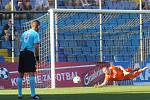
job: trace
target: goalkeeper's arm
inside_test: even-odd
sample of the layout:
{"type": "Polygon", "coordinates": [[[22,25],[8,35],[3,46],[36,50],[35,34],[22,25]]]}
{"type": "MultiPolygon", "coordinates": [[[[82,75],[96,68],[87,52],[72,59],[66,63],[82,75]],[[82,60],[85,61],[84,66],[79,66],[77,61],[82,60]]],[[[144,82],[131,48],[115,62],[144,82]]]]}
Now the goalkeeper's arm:
{"type": "Polygon", "coordinates": [[[99,85],[99,87],[102,87],[107,86],[108,82],[109,82],[106,75],[105,74],[105,78],[102,84],[99,85]]]}
{"type": "Polygon", "coordinates": [[[99,88],[107,86],[107,85],[109,81],[107,79],[108,76],[105,76],[105,78],[103,82],[104,83],[102,83],[99,85],[95,85],[95,87],[99,88]]]}

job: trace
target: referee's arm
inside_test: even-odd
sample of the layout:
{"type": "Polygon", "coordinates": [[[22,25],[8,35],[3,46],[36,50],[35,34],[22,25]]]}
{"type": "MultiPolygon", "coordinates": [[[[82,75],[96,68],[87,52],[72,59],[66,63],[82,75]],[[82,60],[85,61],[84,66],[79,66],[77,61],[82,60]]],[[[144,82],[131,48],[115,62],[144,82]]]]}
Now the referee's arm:
{"type": "Polygon", "coordinates": [[[35,53],[36,61],[39,62],[39,43],[36,43],[35,46],[35,53]]]}

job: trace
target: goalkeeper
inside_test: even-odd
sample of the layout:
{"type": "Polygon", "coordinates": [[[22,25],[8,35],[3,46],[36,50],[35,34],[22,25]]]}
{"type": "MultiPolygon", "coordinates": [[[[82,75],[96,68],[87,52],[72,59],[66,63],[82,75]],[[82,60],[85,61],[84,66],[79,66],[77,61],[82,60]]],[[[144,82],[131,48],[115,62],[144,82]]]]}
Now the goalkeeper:
{"type": "Polygon", "coordinates": [[[139,68],[135,69],[135,70],[131,68],[127,68],[125,69],[121,66],[112,66],[108,68],[107,67],[103,67],[103,71],[105,74],[105,78],[102,84],[98,85],[95,85],[95,87],[101,87],[105,86],[109,83],[115,81],[116,81],[131,80],[138,76],[139,75],[147,69],[149,67],[145,67],[141,69],[139,68]]]}

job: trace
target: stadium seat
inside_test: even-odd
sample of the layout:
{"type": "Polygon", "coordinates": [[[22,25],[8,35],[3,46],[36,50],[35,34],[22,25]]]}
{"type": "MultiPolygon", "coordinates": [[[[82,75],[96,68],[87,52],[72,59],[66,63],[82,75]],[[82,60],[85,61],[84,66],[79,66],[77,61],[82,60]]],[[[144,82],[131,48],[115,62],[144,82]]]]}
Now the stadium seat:
{"type": "Polygon", "coordinates": [[[97,55],[87,54],[85,55],[87,62],[93,62],[98,61],[95,56],[97,55]]]}
{"type": "MultiPolygon", "coordinates": [[[[12,62],[12,57],[5,57],[5,62],[12,62]]],[[[15,57],[14,60],[14,62],[18,62],[19,61],[18,57],[15,57]]]]}
{"type": "Polygon", "coordinates": [[[85,7],[81,6],[74,6],[75,9],[83,9],[85,7]]]}
{"type": "Polygon", "coordinates": [[[80,47],[87,47],[87,40],[76,40],[77,46],[80,47]]]}
{"type": "Polygon", "coordinates": [[[64,37],[66,39],[74,39],[74,35],[72,34],[65,34],[64,37]]]}
{"type": "MultiPolygon", "coordinates": [[[[100,20],[99,14],[92,14],[82,13],[78,14],[72,13],[70,14],[66,14],[65,13],[63,17],[60,16],[64,14],[58,14],[58,49],[63,48],[64,51],[58,52],[59,59],[58,60],[63,62],[64,61],[99,61],[100,49],[100,40],[99,42],[100,34],[99,36],[100,30],[100,25],[99,18],[100,20]],[[82,23],[88,24],[91,21],[90,25],[85,25],[82,23]],[[97,20],[96,24],[93,20],[95,19],[97,20]],[[68,28],[68,30],[64,29],[68,28]]],[[[103,60],[106,61],[114,61],[114,56],[116,56],[116,59],[125,61],[127,60],[131,60],[138,51],[140,45],[139,40],[139,29],[139,25],[133,25],[131,26],[126,24],[132,22],[132,19],[138,20],[139,16],[138,14],[123,14],[115,15],[107,14],[103,14],[102,19],[106,19],[102,22],[103,40],[103,44],[102,48],[104,57],[103,60]],[[124,39],[124,42],[120,41],[120,45],[122,42],[122,47],[113,40],[118,39],[124,39]],[[122,36],[126,34],[130,36],[131,37],[122,36]],[[137,33],[136,35],[132,35],[130,34],[135,34],[133,33],[137,33]]],[[[131,10],[136,9],[136,3],[131,1],[130,2],[126,1],[118,1],[116,2],[108,0],[105,0],[105,2],[103,8],[116,9],[125,9],[131,10]]],[[[89,6],[65,6],[64,1],[65,0],[58,0],[58,8],[77,9],[100,9],[98,8],[100,7],[91,5],[89,6]]],[[[143,15],[143,27],[150,27],[149,18],[145,18],[144,13],[143,15]]],[[[42,30],[47,29],[48,25],[48,24],[43,21],[41,21],[42,30]]],[[[149,30],[144,29],[143,32],[143,37],[147,37],[149,32],[149,30]]],[[[18,19],[17,18],[14,25],[18,26],[18,31],[20,28],[20,24],[18,19]]],[[[11,46],[4,42],[3,47],[4,48],[8,49],[7,48],[11,46]]],[[[27,22],[27,20],[25,19],[21,19],[21,24],[27,22]]],[[[31,1],[31,5],[34,5],[35,0],[29,0],[31,1]]],[[[7,20],[3,19],[3,25],[7,23],[7,20]]],[[[3,53],[2,55],[6,56],[6,58],[8,55],[8,50],[7,53],[3,53]]],[[[11,58],[8,57],[5,61],[11,61],[11,58]]],[[[8,0],[4,0],[3,4],[7,4],[8,0]]],[[[36,18],[43,15],[44,14],[37,14],[36,18]]],[[[2,27],[0,27],[0,30],[2,30],[2,27]]],[[[45,48],[42,52],[44,53],[45,48]]],[[[17,0],[15,0],[16,3],[17,0]]],[[[0,53],[1,54],[1,50],[0,53]]]]}
{"type": "Polygon", "coordinates": [[[87,55],[77,55],[77,61],[80,62],[86,62],[87,61],[86,56],[87,55]]]}
{"type": "Polygon", "coordinates": [[[73,47],[75,48],[72,48],[74,56],[75,55],[82,55],[83,53],[82,48],[78,47],[73,47]]]}
{"type": "Polygon", "coordinates": [[[86,55],[92,54],[91,49],[93,48],[91,47],[83,47],[82,50],[83,54],[86,55]]]}
{"type": "Polygon", "coordinates": [[[75,40],[68,40],[69,47],[76,47],[77,45],[77,41],[75,40]]]}
{"type": "Polygon", "coordinates": [[[4,56],[0,56],[0,62],[5,62],[5,57],[4,56]]]}
{"type": "Polygon", "coordinates": [[[76,7],[72,6],[65,6],[66,9],[74,9],[76,7]]]}
{"type": "Polygon", "coordinates": [[[69,56],[65,56],[67,57],[67,61],[70,62],[77,62],[77,58],[76,55],[67,55],[69,56]]]}
{"type": "Polygon", "coordinates": [[[6,57],[8,57],[8,50],[6,49],[0,49],[0,55],[6,57]]]}
{"type": "Polygon", "coordinates": [[[73,55],[73,48],[69,47],[65,47],[61,49],[65,50],[64,51],[64,55],[73,55]]]}
{"type": "Polygon", "coordinates": [[[69,46],[68,41],[64,40],[60,40],[58,41],[59,47],[68,47],[69,46]]]}

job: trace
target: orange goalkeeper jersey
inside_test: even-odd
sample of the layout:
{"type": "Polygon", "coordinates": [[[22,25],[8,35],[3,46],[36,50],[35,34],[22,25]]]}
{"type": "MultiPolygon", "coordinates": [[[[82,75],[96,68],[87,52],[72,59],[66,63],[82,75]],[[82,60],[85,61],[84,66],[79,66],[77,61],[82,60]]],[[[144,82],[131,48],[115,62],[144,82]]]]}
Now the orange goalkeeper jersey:
{"type": "Polygon", "coordinates": [[[124,76],[123,72],[120,68],[113,66],[112,66],[108,69],[114,73],[107,75],[106,74],[106,79],[109,80],[114,81],[118,80],[122,80],[124,76]]]}
{"type": "Polygon", "coordinates": [[[134,70],[132,68],[127,68],[125,69],[126,71],[131,72],[130,74],[127,75],[124,75],[123,71],[121,69],[117,69],[115,66],[112,66],[110,69],[110,70],[115,70],[116,71],[116,74],[109,74],[109,75],[105,75],[106,78],[106,80],[109,80],[109,81],[122,81],[122,80],[130,80],[133,79],[142,73],[143,71],[136,71],[134,72],[134,70]],[[132,73],[133,72],[133,73],[132,73]]]}

